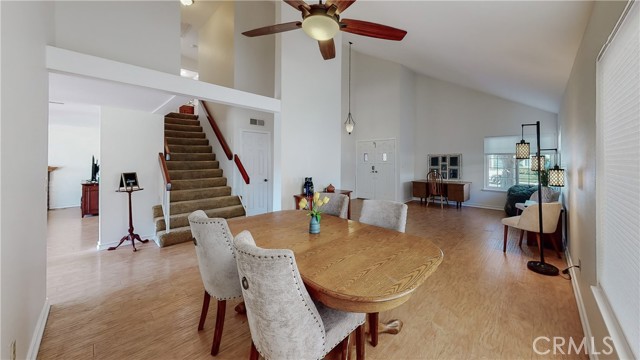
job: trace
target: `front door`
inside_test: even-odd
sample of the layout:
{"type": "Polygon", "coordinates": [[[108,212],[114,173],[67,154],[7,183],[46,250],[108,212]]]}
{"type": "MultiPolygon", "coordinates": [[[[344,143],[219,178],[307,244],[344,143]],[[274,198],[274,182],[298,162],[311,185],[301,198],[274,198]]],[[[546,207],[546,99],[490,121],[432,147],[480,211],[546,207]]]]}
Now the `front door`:
{"type": "Polygon", "coordinates": [[[250,177],[250,184],[244,184],[244,190],[243,201],[248,216],[253,215],[262,214],[269,211],[270,188],[270,134],[265,132],[243,131],[242,136],[243,151],[241,159],[250,177]]]}
{"type": "Polygon", "coordinates": [[[366,199],[395,200],[395,140],[358,141],[357,145],[357,168],[356,191],[357,197],[366,199]]]}

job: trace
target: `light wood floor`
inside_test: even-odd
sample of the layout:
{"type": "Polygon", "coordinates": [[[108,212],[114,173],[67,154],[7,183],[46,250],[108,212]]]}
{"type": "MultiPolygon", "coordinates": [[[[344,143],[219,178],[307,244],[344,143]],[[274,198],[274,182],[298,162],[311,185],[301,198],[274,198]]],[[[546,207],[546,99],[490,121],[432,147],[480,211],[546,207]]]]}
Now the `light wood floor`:
{"type": "MultiPolygon", "coordinates": [[[[366,345],[367,359],[524,359],[557,358],[553,355],[537,356],[531,344],[536,337],[571,336],[579,342],[583,335],[570,281],[557,277],[547,277],[527,271],[526,262],[537,257],[535,247],[517,248],[517,232],[511,232],[506,255],[502,251],[503,228],[500,222],[504,212],[471,208],[456,210],[454,205],[441,210],[439,206],[426,208],[415,202],[409,204],[407,231],[430,239],[443,250],[445,257],[438,270],[419,288],[408,302],[393,311],[379,314],[382,321],[398,317],[404,321],[404,330],[398,335],[382,334],[377,348],[366,345]]],[[[203,291],[193,243],[185,243],[161,249],[152,242],[137,245],[139,251],[134,254],[129,246],[113,251],[96,251],[98,217],[81,218],[79,208],[49,211],[47,288],[51,309],[38,359],[214,359],[209,355],[215,320],[215,305],[213,301],[204,331],[197,331],[203,291]]],[[[250,336],[246,317],[233,312],[234,302],[227,305],[227,315],[220,353],[215,359],[244,359],[249,355],[250,336]]],[[[547,249],[547,260],[561,268],[566,266],[564,260],[559,260],[547,249]]],[[[361,201],[354,201],[353,218],[358,219],[361,201]]],[[[587,359],[586,355],[557,357],[587,359]]]]}

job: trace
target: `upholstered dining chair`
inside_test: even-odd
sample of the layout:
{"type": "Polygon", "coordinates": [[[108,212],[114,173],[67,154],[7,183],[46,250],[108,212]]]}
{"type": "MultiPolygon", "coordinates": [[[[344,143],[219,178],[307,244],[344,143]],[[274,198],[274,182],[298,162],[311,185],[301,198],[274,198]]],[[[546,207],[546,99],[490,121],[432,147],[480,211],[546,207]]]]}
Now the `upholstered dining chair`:
{"type": "Polygon", "coordinates": [[[321,193],[320,198],[328,197],[331,200],[322,207],[323,213],[340,217],[340,218],[347,219],[349,202],[349,197],[343,194],[337,193],[321,193]]]}
{"type": "MultiPolygon", "coordinates": [[[[540,204],[536,203],[525,208],[521,215],[501,219],[504,226],[504,231],[503,252],[506,252],[506,248],[508,233],[508,228],[511,227],[521,230],[519,240],[519,246],[521,246],[523,237],[525,231],[534,232],[536,236],[538,248],[542,247],[541,240],[541,235],[539,232],[539,208],[540,204]]],[[[543,221],[543,232],[546,234],[555,232],[557,227],[559,218],[562,208],[561,202],[542,203],[543,221]]],[[[561,258],[561,254],[555,241],[551,241],[553,245],[558,257],[561,258]]]]}
{"type": "Polygon", "coordinates": [[[245,304],[252,341],[250,359],[258,359],[258,352],[266,359],[321,359],[335,347],[341,343],[342,358],[346,359],[349,334],[355,332],[357,345],[356,344],[357,359],[364,359],[364,314],[344,312],[332,309],[311,300],[300,275],[293,252],[287,249],[265,249],[257,247],[251,234],[245,230],[236,236],[234,242],[239,279],[245,304]]]}
{"type": "Polygon", "coordinates": [[[428,191],[428,195],[426,204],[427,208],[430,200],[435,203],[435,198],[439,196],[441,208],[443,208],[445,198],[448,205],[448,199],[446,193],[445,195],[443,180],[441,175],[437,170],[432,170],[427,173],[428,191]]]}
{"type": "MultiPolygon", "coordinates": [[[[363,203],[359,222],[398,231],[403,233],[405,232],[408,206],[402,203],[392,201],[380,200],[364,200],[363,203]]],[[[373,347],[377,346],[378,340],[378,329],[379,313],[369,313],[368,318],[371,337],[371,343],[373,347]]],[[[401,330],[398,327],[397,331],[401,330]]]]}
{"type": "Polygon", "coordinates": [[[399,202],[383,200],[364,200],[361,211],[360,222],[402,232],[405,232],[408,205],[399,202]]]}
{"type": "Polygon", "coordinates": [[[195,245],[199,268],[205,290],[200,320],[198,327],[199,331],[203,329],[209,306],[211,296],[217,299],[217,313],[211,355],[216,355],[219,351],[224,323],[226,308],[226,301],[231,299],[240,298],[242,293],[238,277],[236,262],[233,247],[233,237],[224,218],[208,218],[204,211],[199,210],[190,214],[188,218],[195,245]]]}

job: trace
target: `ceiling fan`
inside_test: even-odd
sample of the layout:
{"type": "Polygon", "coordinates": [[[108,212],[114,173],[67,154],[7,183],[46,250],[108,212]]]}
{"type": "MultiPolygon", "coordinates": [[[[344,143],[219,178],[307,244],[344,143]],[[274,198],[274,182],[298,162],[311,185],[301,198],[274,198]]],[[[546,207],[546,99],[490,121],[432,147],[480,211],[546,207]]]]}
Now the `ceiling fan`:
{"type": "Polygon", "coordinates": [[[397,41],[402,40],[407,32],[403,30],[371,22],[349,19],[340,19],[340,14],[355,2],[355,0],[326,0],[324,3],[320,0],[318,4],[310,5],[300,0],[282,0],[301,12],[303,20],[273,25],[259,28],[241,33],[249,37],[259,36],[279,33],[302,28],[308,36],[318,41],[321,54],[325,60],[335,58],[335,46],[333,38],[338,31],[342,31],[364,36],[397,41]]]}

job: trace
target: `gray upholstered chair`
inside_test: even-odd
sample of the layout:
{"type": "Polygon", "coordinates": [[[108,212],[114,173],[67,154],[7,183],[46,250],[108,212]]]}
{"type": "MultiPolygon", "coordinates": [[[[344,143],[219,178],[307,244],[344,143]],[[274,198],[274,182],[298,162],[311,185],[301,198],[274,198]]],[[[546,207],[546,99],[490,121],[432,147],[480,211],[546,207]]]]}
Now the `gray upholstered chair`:
{"type": "Polygon", "coordinates": [[[239,278],[245,303],[252,340],[250,359],[257,358],[259,353],[266,359],[321,359],[338,344],[342,344],[343,358],[347,349],[346,345],[350,334],[356,331],[357,351],[358,359],[363,359],[364,325],[365,314],[351,313],[331,309],[311,300],[299,273],[293,252],[287,249],[265,249],[257,247],[249,231],[242,231],[234,240],[239,278]]]}
{"type": "MultiPolygon", "coordinates": [[[[519,246],[521,246],[524,232],[527,231],[536,233],[537,242],[539,249],[541,246],[541,236],[539,232],[539,204],[535,203],[525,208],[521,215],[501,219],[504,226],[504,233],[503,252],[506,252],[506,246],[509,227],[520,229],[519,246]]],[[[562,204],[558,202],[553,202],[549,203],[543,203],[543,232],[546,234],[555,232],[559,221],[560,214],[562,210],[562,204]]],[[[558,257],[561,258],[560,252],[555,241],[551,241],[553,245],[558,257]]]]}
{"type": "Polygon", "coordinates": [[[347,219],[348,210],[349,202],[349,197],[343,194],[337,193],[321,193],[320,198],[328,197],[330,199],[328,203],[322,206],[323,213],[340,217],[340,218],[347,219]]]}
{"type": "Polygon", "coordinates": [[[219,351],[224,323],[226,308],[226,300],[240,298],[242,293],[238,277],[236,262],[233,247],[233,237],[224,218],[208,218],[204,211],[199,210],[190,214],[188,218],[194,240],[200,273],[205,289],[202,310],[198,330],[203,330],[209,306],[211,296],[217,299],[217,313],[211,354],[216,355],[219,351]]]}
{"type": "MultiPolygon", "coordinates": [[[[405,231],[408,206],[402,203],[392,201],[380,200],[365,200],[364,199],[359,222],[386,228],[391,230],[395,230],[404,233],[405,231]]],[[[369,313],[368,318],[371,337],[371,344],[377,347],[378,339],[378,325],[379,313],[369,313]]]]}
{"type": "Polygon", "coordinates": [[[407,205],[402,203],[392,201],[380,200],[364,200],[359,221],[360,222],[402,232],[405,232],[406,221],[407,217],[407,205]]]}

